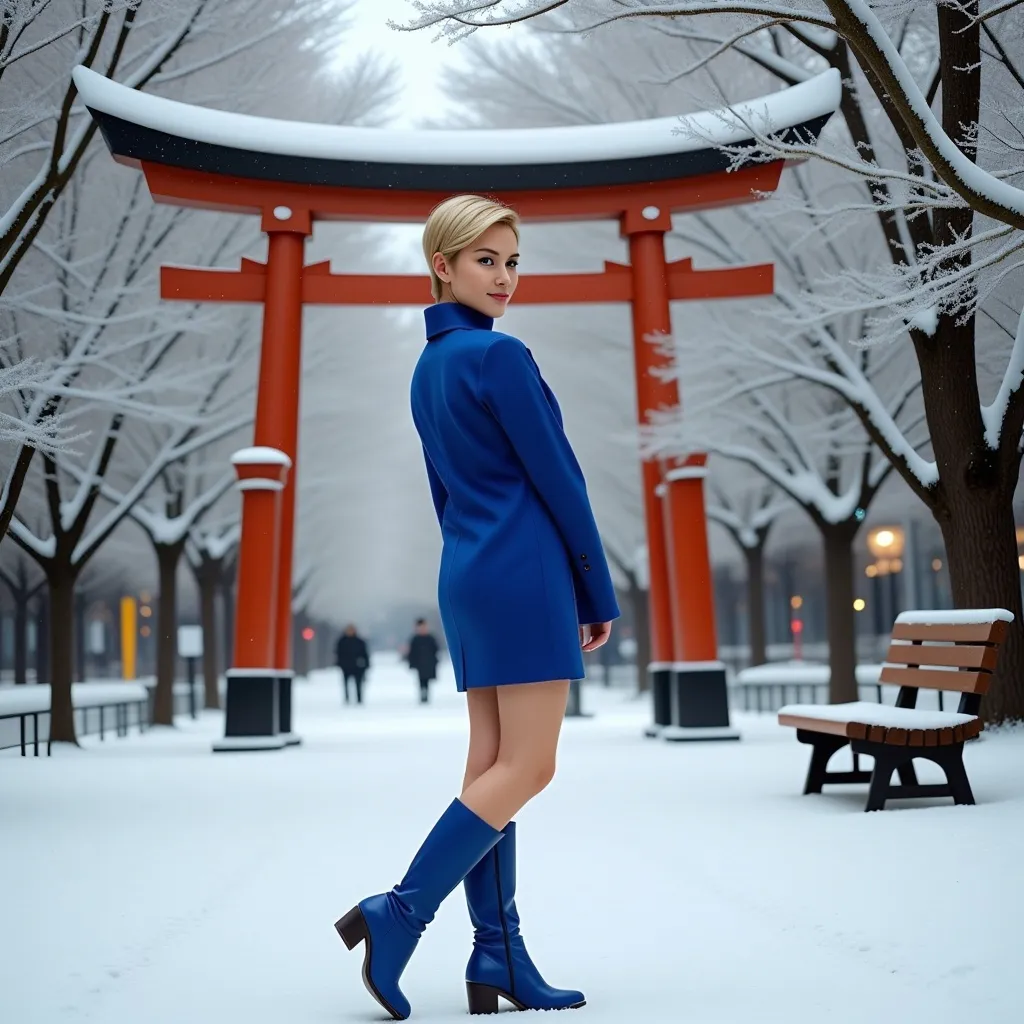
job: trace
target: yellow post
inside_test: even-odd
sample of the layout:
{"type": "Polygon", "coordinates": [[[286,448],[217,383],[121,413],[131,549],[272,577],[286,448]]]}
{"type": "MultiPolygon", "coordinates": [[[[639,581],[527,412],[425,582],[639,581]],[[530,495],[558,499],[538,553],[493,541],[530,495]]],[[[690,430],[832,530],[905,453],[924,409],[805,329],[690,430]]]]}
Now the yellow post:
{"type": "Polygon", "coordinates": [[[122,597],[121,602],[121,650],[123,679],[133,681],[136,677],[137,629],[136,611],[137,607],[136,600],[132,597],[122,597]]]}

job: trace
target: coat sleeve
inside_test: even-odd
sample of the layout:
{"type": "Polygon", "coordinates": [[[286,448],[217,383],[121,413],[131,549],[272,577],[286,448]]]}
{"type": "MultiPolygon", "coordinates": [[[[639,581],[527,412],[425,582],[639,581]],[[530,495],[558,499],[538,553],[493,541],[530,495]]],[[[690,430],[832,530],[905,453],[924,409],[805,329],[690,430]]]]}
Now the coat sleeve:
{"type": "Polygon", "coordinates": [[[539,368],[524,344],[516,338],[500,337],[487,348],[481,364],[481,398],[503,428],[534,487],[550,513],[571,559],[579,624],[609,621],[620,615],[608,566],[589,500],[583,474],[559,420],[546,395],[539,368]]]}
{"type": "Polygon", "coordinates": [[[443,524],[443,517],[448,498],[448,494],[424,446],[423,453],[432,498],[439,525],[443,524]]]}

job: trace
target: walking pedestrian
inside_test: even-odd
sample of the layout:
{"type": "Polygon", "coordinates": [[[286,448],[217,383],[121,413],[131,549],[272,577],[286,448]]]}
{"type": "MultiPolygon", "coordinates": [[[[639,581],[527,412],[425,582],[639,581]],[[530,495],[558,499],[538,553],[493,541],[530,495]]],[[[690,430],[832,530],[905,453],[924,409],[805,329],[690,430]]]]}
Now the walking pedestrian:
{"type": "Polygon", "coordinates": [[[365,639],[359,636],[355,624],[348,624],[336,644],[336,661],[343,679],[344,703],[350,703],[350,681],[354,686],[357,704],[363,704],[363,686],[366,673],[370,666],[369,652],[365,639]]]}
{"type": "Polygon", "coordinates": [[[429,699],[430,682],[436,679],[440,646],[436,638],[430,631],[425,618],[418,618],[415,624],[415,631],[407,646],[407,663],[417,673],[419,681],[420,703],[427,703],[429,699]]]}
{"type": "MultiPolygon", "coordinates": [[[[517,338],[494,330],[518,283],[519,218],[511,209],[492,199],[462,194],[442,202],[429,216],[422,239],[435,303],[425,311],[427,341],[411,379],[411,403],[443,543],[438,589],[441,617],[459,691],[466,692],[470,737],[462,789],[431,830],[399,883],[391,891],[363,899],[335,924],[348,949],[364,941],[363,980],[372,996],[397,1020],[409,1016],[410,1006],[398,983],[423,931],[449,893],[462,881],[475,936],[465,975],[470,1013],[496,1013],[499,995],[520,1009],[559,1009],[583,1006],[583,992],[548,986],[530,958],[521,935],[516,904],[516,825],[512,817],[552,780],[570,680],[583,677],[582,651],[596,650],[608,640],[619,609],[580,467],[564,432],[561,411],[529,349],[517,338]]],[[[390,813],[404,814],[396,793],[390,813]]]]}

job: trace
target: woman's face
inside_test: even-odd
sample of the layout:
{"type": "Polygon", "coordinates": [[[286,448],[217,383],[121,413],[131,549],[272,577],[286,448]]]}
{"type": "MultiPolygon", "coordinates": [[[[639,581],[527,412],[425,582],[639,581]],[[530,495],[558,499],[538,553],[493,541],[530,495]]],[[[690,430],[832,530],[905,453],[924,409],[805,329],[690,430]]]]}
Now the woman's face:
{"type": "Polygon", "coordinates": [[[518,284],[518,243],[515,232],[508,225],[498,224],[491,227],[457,254],[452,260],[446,260],[442,254],[436,253],[433,258],[433,268],[442,282],[442,301],[456,301],[494,319],[502,316],[518,284]]]}

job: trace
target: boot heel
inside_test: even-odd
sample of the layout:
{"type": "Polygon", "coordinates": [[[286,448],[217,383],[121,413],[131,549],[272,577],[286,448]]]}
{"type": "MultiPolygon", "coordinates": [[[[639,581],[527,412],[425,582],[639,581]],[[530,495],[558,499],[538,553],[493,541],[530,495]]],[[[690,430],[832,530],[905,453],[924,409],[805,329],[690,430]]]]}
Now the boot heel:
{"type": "Polygon", "coordinates": [[[498,1012],[498,990],[490,986],[471,982],[466,983],[470,1014],[489,1014],[498,1012]]]}
{"type": "Polygon", "coordinates": [[[361,910],[358,905],[335,923],[335,928],[348,949],[351,950],[357,945],[368,938],[368,929],[361,910]]]}

